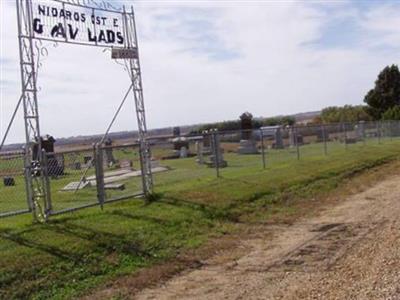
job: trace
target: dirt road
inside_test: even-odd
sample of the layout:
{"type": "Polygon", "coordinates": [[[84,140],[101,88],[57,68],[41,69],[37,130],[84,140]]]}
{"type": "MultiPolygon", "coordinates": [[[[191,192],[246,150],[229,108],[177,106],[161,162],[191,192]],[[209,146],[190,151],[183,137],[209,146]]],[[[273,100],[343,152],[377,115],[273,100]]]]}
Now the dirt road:
{"type": "Polygon", "coordinates": [[[188,271],[155,288],[146,289],[135,295],[134,299],[321,299],[400,299],[400,175],[384,181],[325,210],[316,217],[301,220],[290,226],[270,226],[266,231],[253,238],[240,241],[240,247],[227,251],[210,259],[199,269],[188,271]]]}

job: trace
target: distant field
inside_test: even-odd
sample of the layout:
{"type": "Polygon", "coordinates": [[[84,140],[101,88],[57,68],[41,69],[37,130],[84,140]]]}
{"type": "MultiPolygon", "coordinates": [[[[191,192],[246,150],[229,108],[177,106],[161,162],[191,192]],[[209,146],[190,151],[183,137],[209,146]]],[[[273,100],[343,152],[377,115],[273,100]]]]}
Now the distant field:
{"type": "MultiPolygon", "coordinates": [[[[147,205],[139,198],[105,206],[103,212],[97,207],[53,218],[47,225],[32,225],[32,217],[28,215],[0,220],[0,298],[24,298],[29,295],[38,298],[68,298],[76,296],[88,289],[95,287],[114,277],[129,273],[172,257],[181,250],[200,245],[213,235],[229,232],[236,221],[249,222],[267,220],[273,211],[285,210],[282,200],[288,192],[306,198],[335,188],[343,177],[390,160],[400,157],[400,139],[382,139],[381,144],[375,138],[364,144],[360,142],[345,146],[338,142],[328,143],[328,155],[324,155],[322,143],[300,146],[300,161],[295,148],[279,150],[267,150],[267,168],[263,171],[261,155],[238,155],[234,153],[224,153],[229,167],[220,170],[221,178],[217,179],[215,169],[197,165],[194,158],[161,161],[161,165],[168,166],[170,171],[154,175],[155,191],[159,196],[159,200],[147,205]]],[[[93,186],[75,193],[59,191],[69,182],[79,180],[82,171],[68,170],[67,175],[51,181],[53,203],[55,210],[96,202],[96,190],[93,186]]],[[[26,208],[23,179],[19,174],[15,187],[0,186],[0,212],[26,208]]],[[[125,180],[126,189],[122,191],[108,191],[107,198],[124,195],[140,190],[140,178],[125,180]]],[[[114,152],[117,158],[133,158],[137,168],[137,155],[135,151],[118,151],[114,152]]],[[[164,154],[166,149],[155,149],[154,153],[164,154]]],[[[94,171],[90,170],[87,175],[92,175],[94,171]]]]}

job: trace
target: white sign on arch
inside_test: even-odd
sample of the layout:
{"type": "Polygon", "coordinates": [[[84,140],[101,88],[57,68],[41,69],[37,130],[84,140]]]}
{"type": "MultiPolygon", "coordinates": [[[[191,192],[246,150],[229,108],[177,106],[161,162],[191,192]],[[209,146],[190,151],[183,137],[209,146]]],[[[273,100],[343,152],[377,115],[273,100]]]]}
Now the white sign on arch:
{"type": "Polygon", "coordinates": [[[45,40],[93,45],[105,47],[123,47],[129,37],[126,28],[130,26],[130,22],[132,22],[132,14],[122,12],[115,10],[109,10],[84,6],[77,4],[55,0],[51,1],[39,0],[32,1],[32,31],[34,38],[45,40]]]}

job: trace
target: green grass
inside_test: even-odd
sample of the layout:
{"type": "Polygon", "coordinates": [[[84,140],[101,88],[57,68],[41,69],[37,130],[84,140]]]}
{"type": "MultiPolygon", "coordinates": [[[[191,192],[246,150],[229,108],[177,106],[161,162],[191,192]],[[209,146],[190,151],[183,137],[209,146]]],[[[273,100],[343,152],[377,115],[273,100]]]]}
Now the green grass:
{"type": "MultiPolygon", "coordinates": [[[[399,157],[400,151],[400,140],[385,139],[381,144],[371,140],[365,146],[361,143],[344,146],[338,143],[330,143],[327,157],[323,152],[323,144],[303,145],[300,150],[301,160],[297,160],[296,149],[267,150],[267,169],[263,170],[260,154],[242,156],[232,153],[226,153],[225,158],[228,162],[228,167],[221,170],[221,178],[216,179],[215,170],[195,163],[193,158],[161,161],[163,165],[169,166],[172,170],[154,175],[155,190],[161,199],[146,205],[141,199],[134,199],[105,206],[103,212],[97,207],[53,218],[46,224],[33,224],[29,215],[0,220],[0,299],[36,298],[70,298],[75,297],[114,278],[166,260],[175,256],[183,249],[198,247],[210,237],[230,231],[235,221],[250,222],[268,220],[271,214],[292,213],[294,208],[284,205],[288,194],[306,198],[335,189],[344,177],[399,157]]],[[[59,192],[60,188],[70,181],[79,179],[81,171],[69,171],[69,175],[52,181],[52,194],[54,206],[59,209],[96,201],[94,188],[85,189],[77,193],[59,192]]],[[[17,178],[17,185],[13,188],[0,188],[0,210],[25,207],[22,178],[17,178]],[[10,198],[16,195],[20,197],[11,204],[10,198]]],[[[108,192],[107,197],[127,194],[140,189],[140,177],[125,181],[127,190],[108,192]]],[[[117,153],[118,158],[129,157],[130,153],[117,153]]]]}

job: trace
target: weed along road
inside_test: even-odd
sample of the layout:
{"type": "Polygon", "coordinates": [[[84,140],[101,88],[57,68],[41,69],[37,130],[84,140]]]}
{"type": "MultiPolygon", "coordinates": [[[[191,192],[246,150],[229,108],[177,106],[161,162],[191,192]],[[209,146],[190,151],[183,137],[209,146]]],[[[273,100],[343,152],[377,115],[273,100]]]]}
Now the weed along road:
{"type": "Polygon", "coordinates": [[[155,287],[145,289],[136,295],[134,299],[400,299],[400,175],[396,175],[375,184],[360,192],[326,205],[311,217],[303,217],[290,225],[270,225],[247,237],[242,238],[238,247],[221,253],[205,261],[200,268],[185,272],[155,287]]]}

